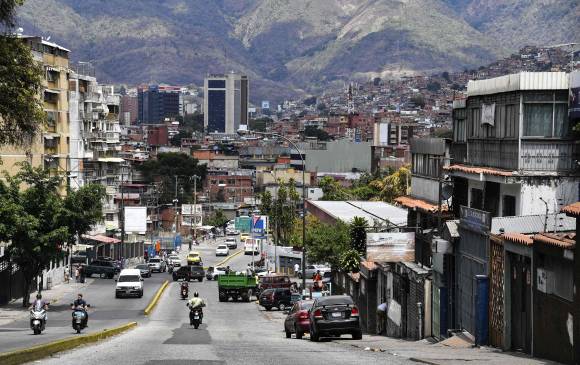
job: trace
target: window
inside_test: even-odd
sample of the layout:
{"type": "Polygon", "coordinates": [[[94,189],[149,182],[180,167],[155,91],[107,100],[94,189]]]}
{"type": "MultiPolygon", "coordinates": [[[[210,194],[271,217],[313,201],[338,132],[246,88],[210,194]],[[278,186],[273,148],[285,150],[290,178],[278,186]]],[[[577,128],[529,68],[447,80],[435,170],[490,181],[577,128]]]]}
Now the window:
{"type": "Polygon", "coordinates": [[[516,216],[516,198],[513,196],[508,195],[504,195],[503,197],[502,208],[502,216],[506,217],[507,216],[516,216]]]}
{"type": "Polygon", "coordinates": [[[503,121],[504,133],[503,137],[510,138],[514,138],[516,135],[516,126],[520,124],[516,117],[516,106],[512,104],[508,105],[505,105],[505,111],[503,114],[503,121]]]}
{"type": "Polygon", "coordinates": [[[570,131],[568,119],[568,107],[566,101],[561,101],[561,94],[552,93],[550,94],[536,94],[524,95],[524,116],[523,135],[526,137],[565,137],[569,135],[570,131]]]}
{"type": "Polygon", "coordinates": [[[469,127],[469,136],[472,137],[478,137],[478,132],[481,126],[480,120],[481,116],[481,112],[480,108],[474,108],[472,109],[471,110],[471,121],[469,127]]]}
{"type": "Polygon", "coordinates": [[[471,194],[470,207],[476,209],[480,209],[480,211],[483,207],[483,193],[482,189],[471,188],[471,194]]]}
{"type": "Polygon", "coordinates": [[[112,213],[107,213],[106,216],[105,220],[108,221],[113,221],[114,219],[114,214],[112,213]]]}
{"type": "Polygon", "coordinates": [[[459,119],[455,121],[454,138],[455,142],[465,142],[466,140],[466,136],[465,123],[466,125],[465,119],[459,119]]]}

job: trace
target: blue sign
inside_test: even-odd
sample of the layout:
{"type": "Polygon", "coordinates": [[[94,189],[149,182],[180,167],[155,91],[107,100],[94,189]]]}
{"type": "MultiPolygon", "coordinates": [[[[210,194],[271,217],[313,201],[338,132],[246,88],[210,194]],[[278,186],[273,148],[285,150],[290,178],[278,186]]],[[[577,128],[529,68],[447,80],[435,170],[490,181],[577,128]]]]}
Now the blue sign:
{"type": "Polygon", "coordinates": [[[268,227],[268,216],[253,215],[252,218],[252,234],[258,237],[264,237],[267,235],[268,227]]]}
{"type": "Polygon", "coordinates": [[[174,247],[176,247],[181,246],[182,242],[182,238],[180,234],[178,234],[175,236],[174,243],[174,247]]]}

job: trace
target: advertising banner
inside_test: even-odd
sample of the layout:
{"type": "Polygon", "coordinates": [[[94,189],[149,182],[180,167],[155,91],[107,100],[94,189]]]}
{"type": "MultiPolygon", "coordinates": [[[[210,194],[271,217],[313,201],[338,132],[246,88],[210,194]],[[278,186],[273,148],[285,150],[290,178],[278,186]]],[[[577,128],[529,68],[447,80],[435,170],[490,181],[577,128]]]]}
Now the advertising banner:
{"type": "Polygon", "coordinates": [[[397,262],[414,261],[415,243],[415,236],[414,232],[395,233],[384,232],[380,233],[367,233],[367,254],[366,261],[383,262],[397,262]]]}
{"type": "Polygon", "coordinates": [[[129,207],[124,207],[124,215],[125,233],[135,233],[144,234],[147,230],[147,207],[135,206],[129,207]]]}
{"type": "Polygon", "coordinates": [[[268,232],[268,216],[257,215],[253,215],[252,218],[252,234],[256,237],[266,237],[266,236],[268,232]]]}
{"type": "Polygon", "coordinates": [[[250,233],[252,228],[252,218],[248,216],[239,216],[241,217],[236,217],[235,222],[235,229],[241,233],[250,233]]]}

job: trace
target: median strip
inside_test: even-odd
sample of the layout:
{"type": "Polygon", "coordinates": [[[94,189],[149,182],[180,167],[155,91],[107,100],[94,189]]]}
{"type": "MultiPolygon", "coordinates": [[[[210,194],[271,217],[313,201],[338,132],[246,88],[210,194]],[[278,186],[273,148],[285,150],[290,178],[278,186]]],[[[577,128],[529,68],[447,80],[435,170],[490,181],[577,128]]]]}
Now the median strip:
{"type": "Polygon", "coordinates": [[[70,350],[79,346],[99,341],[124,332],[137,326],[137,322],[129,322],[129,323],[110,329],[106,329],[98,332],[81,335],[39,345],[24,349],[4,353],[0,353],[0,364],[7,365],[15,365],[33,361],[47,357],[59,352],[70,350]]]}
{"type": "Polygon", "coordinates": [[[156,293],[147,307],[145,308],[144,313],[145,315],[149,315],[155,307],[157,304],[160,298],[167,286],[168,286],[169,282],[166,280],[157,291],[156,293]]]}
{"type": "Polygon", "coordinates": [[[243,252],[243,250],[240,250],[229,256],[220,262],[215,265],[217,266],[221,266],[223,265],[236,256],[243,252]]]}

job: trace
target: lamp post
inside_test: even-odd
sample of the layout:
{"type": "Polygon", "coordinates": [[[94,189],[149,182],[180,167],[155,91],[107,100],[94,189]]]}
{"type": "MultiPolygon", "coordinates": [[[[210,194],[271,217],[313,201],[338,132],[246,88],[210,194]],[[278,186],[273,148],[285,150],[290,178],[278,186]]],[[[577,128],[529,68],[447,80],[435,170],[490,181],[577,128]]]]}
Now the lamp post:
{"type": "Polygon", "coordinates": [[[238,135],[243,135],[249,133],[260,135],[269,136],[282,139],[290,144],[294,149],[298,151],[302,164],[302,227],[302,241],[303,245],[302,250],[302,285],[304,291],[306,288],[306,267],[305,263],[306,259],[306,196],[305,173],[305,161],[302,153],[295,143],[286,137],[280,134],[271,132],[262,132],[254,131],[238,130],[238,135]]]}

